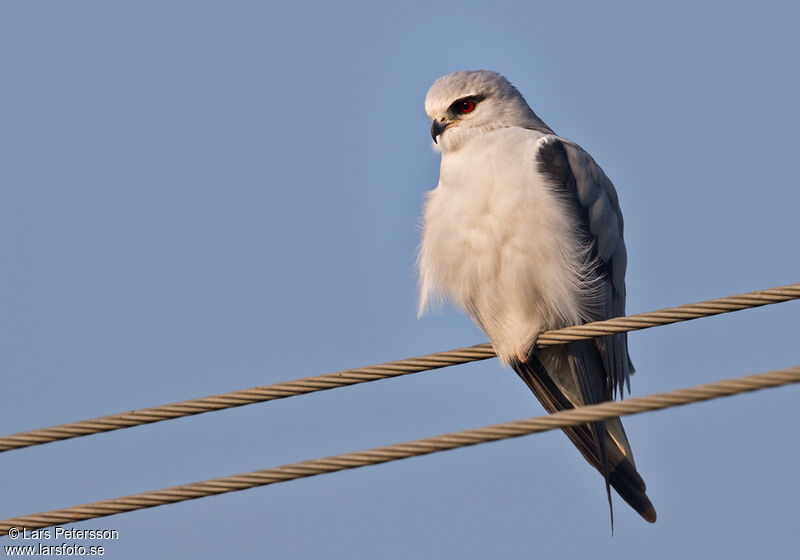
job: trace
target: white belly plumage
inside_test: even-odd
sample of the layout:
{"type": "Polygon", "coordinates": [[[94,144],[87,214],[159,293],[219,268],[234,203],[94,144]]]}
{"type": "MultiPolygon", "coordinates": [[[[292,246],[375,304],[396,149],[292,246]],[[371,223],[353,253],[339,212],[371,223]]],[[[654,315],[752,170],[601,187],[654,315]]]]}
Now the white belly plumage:
{"type": "Polygon", "coordinates": [[[467,311],[489,337],[501,360],[506,363],[514,356],[524,359],[535,337],[544,330],[577,323],[586,318],[585,302],[589,275],[574,220],[537,168],[536,154],[541,133],[519,128],[494,130],[492,141],[470,142],[457,151],[443,154],[439,185],[429,193],[424,212],[424,233],[419,256],[420,280],[420,315],[424,312],[431,298],[451,299],[467,311]],[[501,165],[515,157],[516,166],[501,165]]]}

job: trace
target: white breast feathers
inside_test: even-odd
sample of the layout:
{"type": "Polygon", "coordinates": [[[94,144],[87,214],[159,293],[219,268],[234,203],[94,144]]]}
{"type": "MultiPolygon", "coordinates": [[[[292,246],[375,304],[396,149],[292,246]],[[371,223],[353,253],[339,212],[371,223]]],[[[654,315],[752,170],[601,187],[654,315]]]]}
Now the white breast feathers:
{"type": "Polygon", "coordinates": [[[541,133],[521,128],[505,128],[493,131],[453,152],[443,154],[439,184],[428,196],[424,212],[423,237],[419,254],[420,292],[420,315],[425,312],[431,299],[450,299],[462,307],[488,335],[500,359],[506,364],[514,355],[524,361],[536,336],[542,331],[588,320],[586,304],[591,288],[592,272],[584,259],[587,249],[581,242],[575,217],[569,215],[566,205],[538,171],[536,154],[541,133]]]}

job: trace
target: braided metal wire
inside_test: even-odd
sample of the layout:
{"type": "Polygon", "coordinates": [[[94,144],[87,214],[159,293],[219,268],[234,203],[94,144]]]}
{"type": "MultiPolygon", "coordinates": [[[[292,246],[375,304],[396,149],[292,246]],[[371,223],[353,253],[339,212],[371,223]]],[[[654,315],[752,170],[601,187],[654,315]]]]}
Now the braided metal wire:
{"type": "MultiPolygon", "coordinates": [[[[0,437],[0,452],[52,442],[214,411],[410,374],[495,357],[495,353],[489,343],[477,345],[364,367],[309,377],[152,407],[13,434],[0,437]]],[[[792,300],[800,299],[800,283],[789,285],[612,319],[542,333],[537,340],[536,347],[545,347],[617,333],[637,330],[792,300]]]]}
{"type": "Polygon", "coordinates": [[[731,395],[800,382],[800,366],[737,378],[616,402],[609,402],[559,412],[549,415],[462,431],[376,448],[224,477],[45,512],[0,520],[0,536],[16,530],[40,528],[80,521],[277,483],[328,473],[398,460],[488,442],[501,440],[621,416],[662,409],[731,395]]]}

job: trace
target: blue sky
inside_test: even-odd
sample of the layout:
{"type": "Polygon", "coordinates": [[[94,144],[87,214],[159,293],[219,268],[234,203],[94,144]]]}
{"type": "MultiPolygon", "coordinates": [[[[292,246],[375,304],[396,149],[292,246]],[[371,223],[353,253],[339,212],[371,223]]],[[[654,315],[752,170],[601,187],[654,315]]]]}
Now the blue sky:
{"type": "MultiPolygon", "coordinates": [[[[0,123],[0,368],[0,430],[3,434],[482,342],[485,337],[460,313],[449,308],[417,320],[414,262],[422,197],[437,181],[439,156],[432,151],[422,101],[433,80],[453,70],[485,68],[506,74],[550,127],[586,147],[616,184],[625,218],[628,253],[628,311],[637,312],[800,281],[796,131],[800,128],[797,9],[794,3],[550,3],[394,3],[142,2],[4,3],[0,10],[0,123]]],[[[611,538],[602,480],[560,433],[551,433],[86,522],[78,527],[119,530],[121,539],[107,545],[108,557],[441,558],[620,557],[790,557],[798,548],[798,386],[628,418],[625,424],[660,520],[651,526],[616,499],[616,535],[611,538]]],[[[516,375],[492,361],[1,454],[0,516],[9,517],[540,414],[542,409],[516,375]]],[[[631,334],[635,396],[798,364],[798,302],[631,334]]]]}

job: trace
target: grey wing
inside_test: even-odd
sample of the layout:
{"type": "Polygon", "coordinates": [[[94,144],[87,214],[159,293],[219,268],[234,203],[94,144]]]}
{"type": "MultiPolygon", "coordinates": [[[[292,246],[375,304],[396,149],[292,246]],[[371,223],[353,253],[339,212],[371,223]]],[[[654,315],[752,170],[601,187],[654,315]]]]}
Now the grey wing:
{"type": "MultiPolygon", "coordinates": [[[[538,170],[546,176],[551,187],[571,212],[585,243],[587,264],[593,267],[599,293],[596,301],[591,302],[592,315],[598,319],[605,319],[625,314],[625,273],[627,258],[623,235],[623,221],[614,186],[602,170],[584,150],[570,141],[551,135],[540,140],[538,155],[538,170]]],[[[544,360],[544,372],[522,365],[514,368],[526,381],[543,404],[548,405],[550,393],[564,395],[576,406],[609,400],[618,389],[620,395],[634,370],[628,355],[626,333],[571,343],[561,348],[542,349],[539,354],[544,360]],[[534,383],[534,373],[540,377],[545,373],[554,382],[547,386],[534,383]],[[551,359],[560,353],[564,356],[561,360],[551,359]]],[[[656,513],[646,494],[646,485],[637,472],[632,452],[620,419],[615,418],[590,424],[591,430],[567,434],[584,455],[604,476],[610,507],[611,503],[610,490],[611,486],[650,523],[655,521],[656,513]]],[[[567,406],[563,400],[556,403],[554,410],[567,406]]]]}
{"type": "MultiPolygon", "coordinates": [[[[575,143],[551,134],[541,140],[538,155],[539,170],[549,178],[551,186],[571,209],[589,247],[589,258],[594,259],[599,286],[599,303],[595,314],[600,320],[625,315],[625,276],[627,256],[623,235],[624,225],[616,191],[611,181],[588,153],[575,143]]],[[[634,371],[627,349],[627,335],[622,333],[595,339],[604,366],[609,397],[617,392],[622,396],[624,386],[629,383],[629,377],[634,371]]]]}

